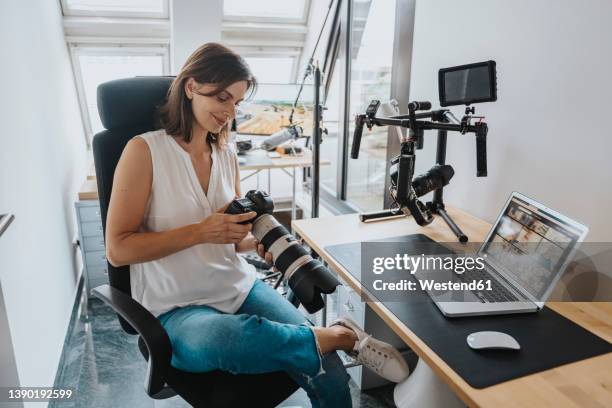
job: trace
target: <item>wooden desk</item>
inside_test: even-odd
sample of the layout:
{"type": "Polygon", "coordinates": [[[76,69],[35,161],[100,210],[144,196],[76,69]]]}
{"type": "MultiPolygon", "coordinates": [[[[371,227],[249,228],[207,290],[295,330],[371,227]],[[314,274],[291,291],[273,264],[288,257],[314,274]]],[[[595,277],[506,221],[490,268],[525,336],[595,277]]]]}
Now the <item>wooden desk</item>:
{"type": "Polygon", "coordinates": [[[97,184],[95,177],[92,179],[88,176],[81,186],[79,190],[78,195],[79,200],[97,200],[99,199],[98,195],[97,184]]]}
{"type": "MultiPolygon", "coordinates": [[[[267,152],[260,150],[253,151],[244,156],[240,156],[238,157],[254,158],[253,163],[248,162],[240,165],[240,170],[263,170],[279,168],[293,168],[310,167],[312,164],[312,152],[307,149],[303,149],[302,154],[298,156],[282,155],[278,158],[271,158],[267,157],[267,152]],[[260,163],[256,163],[257,159],[260,159],[260,163]]],[[[322,159],[320,161],[320,165],[329,165],[331,161],[322,159]]]]}
{"type": "MultiPolygon", "coordinates": [[[[419,338],[382,304],[378,302],[367,303],[407,345],[418,354],[445,383],[469,406],[486,407],[612,407],[612,353],[576,362],[481,389],[471,387],[419,338]]],[[[292,225],[295,232],[303,238],[355,292],[361,293],[359,282],[327,253],[323,248],[329,245],[384,238],[418,233],[422,233],[437,241],[444,242],[455,242],[456,238],[441,218],[437,216],[434,222],[426,227],[419,227],[411,217],[366,224],[360,222],[357,214],[293,221],[292,225]]],[[[612,343],[612,303],[566,303],[548,303],[549,307],[606,340],[612,343]]],[[[458,209],[448,208],[448,212],[473,242],[483,241],[491,225],[458,209]]]]}

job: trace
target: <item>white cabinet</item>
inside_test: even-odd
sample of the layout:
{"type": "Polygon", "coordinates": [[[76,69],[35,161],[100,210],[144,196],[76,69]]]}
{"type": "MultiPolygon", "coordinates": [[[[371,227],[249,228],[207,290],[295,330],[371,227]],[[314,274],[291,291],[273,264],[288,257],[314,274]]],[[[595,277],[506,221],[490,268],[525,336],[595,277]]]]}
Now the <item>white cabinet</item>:
{"type": "Polygon", "coordinates": [[[89,296],[91,296],[91,289],[102,284],[108,283],[108,266],[105,254],[105,250],[103,230],[99,202],[98,200],[80,200],[75,203],[78,227],[80,247],[83,261],[83,270],[85,283],[85,287],[89,296]]]}

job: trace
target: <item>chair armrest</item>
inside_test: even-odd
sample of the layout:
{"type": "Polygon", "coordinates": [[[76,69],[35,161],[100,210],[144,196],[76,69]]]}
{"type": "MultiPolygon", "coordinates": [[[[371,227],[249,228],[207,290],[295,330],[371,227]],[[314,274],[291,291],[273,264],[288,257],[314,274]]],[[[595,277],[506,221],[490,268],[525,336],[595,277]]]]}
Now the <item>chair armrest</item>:
{"type": "Polygon", "coordinates": [[[170,340],[165,330],[158,319],[139,303],[125,293],[108,285],[101,285],[91,290],[94,295],[108,305],[123,318],[138,332],[145,344],[148,352],[148,367],[145,382],[145,390],[150,397],[157,398],[166,398],[169,390],[165,385],[165,377],[171,361],[172,349],[170,340]]]}

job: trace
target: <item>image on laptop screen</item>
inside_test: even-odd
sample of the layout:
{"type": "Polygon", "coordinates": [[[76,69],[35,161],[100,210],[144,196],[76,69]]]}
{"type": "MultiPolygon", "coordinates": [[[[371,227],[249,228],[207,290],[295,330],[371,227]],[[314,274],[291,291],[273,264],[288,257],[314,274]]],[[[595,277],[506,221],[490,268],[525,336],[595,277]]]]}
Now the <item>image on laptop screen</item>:
{"type": "Polygon", "coordinates": [[[579,224],[566,219],[553,211],[513,194],[481,252],[486,255],[488,262],[497,267],[507,276],[511,278],[520,285],[539,301],[544,301],[543,297],[559,273],[562,272],[567,260],[572,254],[578,242],[585,232],[585,228],[579,224]]]}

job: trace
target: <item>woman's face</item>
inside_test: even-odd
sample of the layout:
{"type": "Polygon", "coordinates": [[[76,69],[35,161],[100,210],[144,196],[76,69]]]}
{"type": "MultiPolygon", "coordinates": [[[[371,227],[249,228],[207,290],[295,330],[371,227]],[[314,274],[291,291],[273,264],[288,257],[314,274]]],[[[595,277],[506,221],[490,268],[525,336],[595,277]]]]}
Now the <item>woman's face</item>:
{"type": "Polygon", "coordinates": [[[214,133],[218,133],[236,116],[236,108],[243,99],[248,87],[247,81],[239,81],[232,84],[215,95],[210,96],[200,95],[214,91],[216,86],[208,84],[199,84],[191,77],[185,84],[185,91],[188,98],[192,100],[192,108],[195,121],[194,126],[201,128],[200,130],[214,133]]]}

